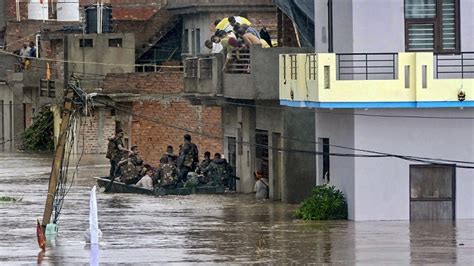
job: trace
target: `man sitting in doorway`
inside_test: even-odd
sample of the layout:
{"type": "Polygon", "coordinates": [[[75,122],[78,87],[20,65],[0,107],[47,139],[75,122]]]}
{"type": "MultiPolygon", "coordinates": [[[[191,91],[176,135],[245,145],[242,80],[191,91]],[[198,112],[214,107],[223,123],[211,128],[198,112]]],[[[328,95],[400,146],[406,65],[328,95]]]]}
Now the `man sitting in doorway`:
{"type": "Polygon", "coordinates": [[[257,200],[263,200],[268,199],[269,195],[269,183],[268,179],[264,178],[263,173],[259,170],[258,172],[257,170],[254,174],[256,181],[255,185],[256,197],[257,200]]]}

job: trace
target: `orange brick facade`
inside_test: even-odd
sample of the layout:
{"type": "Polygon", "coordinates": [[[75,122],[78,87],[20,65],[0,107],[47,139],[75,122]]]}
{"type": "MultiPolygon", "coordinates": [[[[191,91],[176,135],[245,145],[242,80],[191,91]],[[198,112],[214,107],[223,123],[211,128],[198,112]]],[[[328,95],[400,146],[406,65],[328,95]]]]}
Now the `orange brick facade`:
{"type": "Polygon", "coordinates": [[[179,145],[183,143],[183,135],[189,133],[192,137],[194,143],[198,146],[201,158],[205,151],[210,151],[212,154],[217,152],[222,153],[221,109],[220,107],[211,107],[193,106],[181,98],[165,99],[157,101],[133,102],[133,112],[145,117],[132,117],[131,136],[131,145],[138,145],[142,156],[147,163],[158,164],[161,155],[165,152],[168,145],[172,145],[175,149],[176,154],[179,150],[179,145]],[[192,132],[184,131],[188,130],[192,132]]]}
{"type": "Polygon", "coordinates": [[[183,135],[187,133],[192,135],[194,143],[198,146],[201,158],[206,151],[223,153],[222,138],[223,134],[221,122],[221,106],[208,106],[192,105],[181,96],[183,89],[183,73],[176,71],[163,71],[165,72],[149,73],[108,74],[104,83],[104,94],[133,93],[140,94],[140,97],[132,101],[131,106],[124,103],[117,103],[117,109],[128,109],[128,115],[133,113],[132,117],[122,119],[122,125],[128,134],[129,145],[138,145],[141,155],[146,162],[154,165],[158,164],[161,156],[165,151],[167,146],[172,145],[177,153],[179,149],[179,145],[183,143],[183,135]],[[127,127],[127,121],[131,121],[127,127]]]}

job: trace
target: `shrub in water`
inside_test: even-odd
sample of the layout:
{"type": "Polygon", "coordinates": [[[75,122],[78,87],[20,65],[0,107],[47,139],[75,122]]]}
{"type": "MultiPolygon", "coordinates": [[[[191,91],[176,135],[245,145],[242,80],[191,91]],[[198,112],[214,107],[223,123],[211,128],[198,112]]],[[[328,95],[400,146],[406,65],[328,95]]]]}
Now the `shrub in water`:
{"type": "Polygon", "coordinates": [[[296,211],[296,217],[300,219],[309,220],[326,220],[347,219],[347,205],[346,200],[344,194],[333,186],[325,185],[321,185],[314,188],[311,196],[303,201],[301,205],[296,211]]]}
{"type": "Polygon", "coordinates": [[[24,150],[38,151],[50,151],[54,149],[53,130],[53,113],[46,108],[38,113],[35,117],[31,126],[24,131],[22,135],[23,145],[24,150]]]}

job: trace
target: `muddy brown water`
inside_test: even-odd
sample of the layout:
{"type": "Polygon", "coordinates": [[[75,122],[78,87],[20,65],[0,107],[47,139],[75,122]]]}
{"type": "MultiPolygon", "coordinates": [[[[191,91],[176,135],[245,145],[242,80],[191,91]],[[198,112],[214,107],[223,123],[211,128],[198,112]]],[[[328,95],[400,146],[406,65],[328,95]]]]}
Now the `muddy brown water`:
{"type": "Polygon", "coordinates": [[[154,197],[142,195],[98,193],[99,224],[103,234],[99,250],[93,251],[84,242],[84,232],[88,226],[88,210],[89,190],[96,182],[90,177],[104,175],[108,172],[107,164],[102,155],[84,157],[79,168],[79,175],[67,196],[59,223],[60,234],[55,243],[50,243],[45,253],[41,253],[36,242],[35,221],[42,216],[52,156],[17,153],[0,153],[0,195],[21,198],[18,203],[0,203],[0,265],[23,264],[63,265],[96,263],[105,264],[151,264],[174,263],[180,264],[199,263],[207,264],[222,263],[240,264],[253,263],[288,264],[313,263],[394,265],[407,264],[449,264],[474,265],[474,221],[468,220],[437,222],[409,222],[405,221],[365,222],[340,221],[308,222],[295,220],[292,215],[296,206],[272,202],[256,202],[251,195],[230,194],[226,195],[201,195],[154,197]]]}

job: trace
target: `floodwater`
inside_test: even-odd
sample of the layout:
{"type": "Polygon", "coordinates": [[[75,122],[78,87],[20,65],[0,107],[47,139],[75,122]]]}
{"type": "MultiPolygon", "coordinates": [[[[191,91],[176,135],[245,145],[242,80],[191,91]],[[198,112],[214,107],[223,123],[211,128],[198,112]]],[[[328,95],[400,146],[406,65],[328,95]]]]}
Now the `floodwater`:
{"type": "Polygon", "coordinates": [[[88,227],[88,210],[89,190],[95,183],[91,177],[106,174],[108,169],[103,155],[83,158],[78,177],[66,198],[59,223],[60,233],[55,243],[51,243],[43,254],[36,244],[36,219],[42,217],[52,156],[15,153],[0,153],[0,196],[10,196],[23,199],[16,203],[0,203],[0,265],[25,264],[63,265],[68,264],[150,264],[173,263],[181,264],[198,263],[229,263],[233,264],[256,263],[285,264],[295,263],[370,264],[379,265],[396,264],[449,264],[474,265],[474,221],[438,222],[361,222],[341,221],[307,222],[292,219],[294,205],[269,202],[256,202],[251,195],[232,194],[215,196],[205,195],[154,197],[142,195],[98,193],[99,222],[103,235],[99,250],[92,250],[84,242],[84,232],[88,227]]]}

